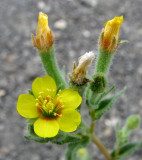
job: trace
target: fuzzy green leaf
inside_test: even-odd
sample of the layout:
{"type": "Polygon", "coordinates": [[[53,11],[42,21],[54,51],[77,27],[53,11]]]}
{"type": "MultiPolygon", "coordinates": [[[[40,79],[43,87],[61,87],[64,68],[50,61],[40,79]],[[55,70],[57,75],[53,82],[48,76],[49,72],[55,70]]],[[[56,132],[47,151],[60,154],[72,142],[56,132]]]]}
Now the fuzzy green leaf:
{"type": "Polygon", "coordinates": [[[130,134],[131,133],[127,132],[126,128],[125,130],[125,127],[121,129],[119,128],[119,124],[117,124],[116,127],[116,134],[117,142],[117,146],[119,146],[119,148],[124,145],[128,143],[130,134]]]}
{"type": "Polygon", "coordinates": [[[117,156],[116,158],[115,155],[115,150],[111,153],[112,157],[116,160],[124,159],[132,155],[136,150],[141,149],[142,149],[142,142],[136,142],[134,143],[130,143],[125,145],[121,147],[117,156]]]}
{"type": "Polygon", "coordinates": [[[138,115],[132,115],[128,117],[126,123],[124,127],[120,129],[119,126],[119,124],[116,125],[116,132],[117,144],[117,148],[119,148],[124,145],[128,143],[131,132],[139,127],[140,123],[140,116],[138,115]]]}
{"type": "Polygon", "coordinates": [[[69,144],[68,145],[65,157],[65,160],[77,160],[77,153],[78,149],[82,148],[86,148],[88,145],[90,141],[90,138],[87,136],[83,136],[85,137],[82,137],[81,141],[77,143],[73,143],[69,144]]]}
{"type": "Polygon", "coordinates": [[[52,138],[44,138],[37,136],[34,132],[33,126],[34,125],[30,124],[28,126],[29,135],[25,135],[24,137],[28,140],[32,140],[39,143],[48,143],[49,141],[53,143],[61,145],[66,143],[75,142],[79,142],[80,140],[80,138],[72,135],[71,134],[60,131],[59,131],[58,135],[52,138]]]}
{"type": "Polygon", "coordinates": [[[125,92],[126,88],[123,88],[122,90],[110,97],[101,101],[98,106],[98,109],[93,110],[95,111],[95,120],[97,120],[101,118],[109,109],[110,111],[110,109],[116,100],[125,92]]]}
{"type": "Polygon", "coordinates": [[[95,105],[97,105],[102,99],[103,98],[107,95],[112,91],[114,91],[112,90],[116,87],[113,85],[112,87],[102,93],[101,94],[97,100],[96,99],[95,105]]]}

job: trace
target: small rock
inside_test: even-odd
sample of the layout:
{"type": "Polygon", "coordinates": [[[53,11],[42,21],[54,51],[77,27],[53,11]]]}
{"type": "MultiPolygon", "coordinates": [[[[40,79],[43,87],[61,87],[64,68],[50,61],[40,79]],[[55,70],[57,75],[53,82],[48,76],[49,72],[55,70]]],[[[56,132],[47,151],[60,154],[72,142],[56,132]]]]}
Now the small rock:
{"type": "Polygon", "coordinates": [[[104,131],[103,135],[104,133],[104,137],[108,137],[112,135],[112,129],[110,128],[108,128],[105,130],[104,131]]]}
{"type": "Polygon", "coordinates": [[[45,5],[47,4],[43,1],[39,1],[37,4],[37,8],[45,12],[49,12],[51,8],[49,5],[45,5]]]}
{"type": "Polygon", "coordinates": [[[82,0],[80,1],[86,5],[93,7],[96,7],[98,4],[98,0],[86,0],[88,1],[84,0],[82,0]]]}
{"type": "Polygon", "coordinates": [[[67,24],[65,20],[63,19],[61,19],[59,20],[54,23],[54,27],[58,29],[64,30],[67,26],[67,24]]]}
{"type": "Polygon", "coordinates": [[[82,32],[84,33],[82,33],[85,38],[91,37],[89,36],[91,35],[90,31],[86,30],[84,31],[82,32]]]}
{"type": "Polygon", "coordinates": [[[8,149],[4,146],[3,145],[0,149],[3,154],[4,154],[8,153],[8,149]]]}
{"type": "Polygon", "coordinates": [[[37,7],[40,9],[44,9],[45,5],[45,2],[44,1],[40,1],[37,3],[37,7]]]}
{"type": "Polygon", "coordinates": [[[2,89],[0,91],[0,97],[2,97],[6,95],[6,91],[2,89]]]}
{"type": "Polygon", "coordinates": [[[111,119],[107,119],[105,120],[105,124],[110,127],[113,127],[117,124],[118,120],[117,118],[113,118],[111,119]]]}

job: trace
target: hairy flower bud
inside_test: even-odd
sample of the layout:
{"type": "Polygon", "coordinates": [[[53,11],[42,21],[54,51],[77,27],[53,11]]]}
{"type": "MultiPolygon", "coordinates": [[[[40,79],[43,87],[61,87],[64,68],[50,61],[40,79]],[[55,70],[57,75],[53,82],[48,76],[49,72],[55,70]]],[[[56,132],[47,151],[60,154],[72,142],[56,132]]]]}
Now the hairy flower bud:
{"type": "Polygon", "coordinates": [[[131,129],[132,130],[137,129],[139,127],[140,123],[140,116],[138,115],[130,115],[132,116],[128,117],[126,124],[127,124],[127,128],[131,129]]]}
{"type": "Polygon", "coordinates": [[[85,54],[79,58],[79,63],[77,67],[75,62],[74,62],[72,75],[69,74],[69,79],[70,77],[71,82],[77,86],[81,86],[85,84],[90,81],[89,79],[85,78],[86,74],[86,71],[88,66],[92,61],[94,58],[95,57],[93,52],[89,52],[85,54]]]}
{"type": "Polygon", "coordinates": [[[106,78],[104,74],[102,73],[97,73],[93,78],[94,80],[95,81],[91,82],[90,87],[91,85],[91,89],[93,92],[100,93],[104,92],[104,91],[107,87],[108,83],[106,78]]]}
{"type": "Polygon", "coordinates": [[[119,30],[121,25],[123,21],[123,16],[119,16],[121,17],[116,17],[111,20],[108,20],[105,24],[105,28],[103,28],[102,33],[101,33],[99,41],[100,49],[104,50],[109,53],[113,53],[116,49],[119,43],[119,39],[118,41],[119,35],[119,30]]]}
{"type": "Polygon", "coordinates": [[[44,51],[48,50],[53,44],[54,40],[54,38],[52,32],[49,27],[48,24],[48,16],[45,14],[41,12],[40,11],[38,19],[38,23],[36,31],[36,39],[33,34],[31,35],[32,39],[33,45],[39,49],[39,50],[44,51]]]}

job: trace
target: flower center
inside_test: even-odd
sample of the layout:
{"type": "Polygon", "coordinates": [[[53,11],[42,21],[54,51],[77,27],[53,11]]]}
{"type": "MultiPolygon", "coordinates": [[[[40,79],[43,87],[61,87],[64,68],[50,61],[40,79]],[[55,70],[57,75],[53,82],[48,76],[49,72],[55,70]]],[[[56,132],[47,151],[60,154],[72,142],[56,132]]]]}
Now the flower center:
{"type": "MultiPolygon", "coordinates": [[[[48,94],[50,92],[50,94],[47,95],[47,93],[43,92],[39,92],[39,95],[37,99],[36,97],[36,104],[39,115],[45,117],[43,118],[56,119],[61,116],[62,116],[62,108],[64,107],[60,101],[56,98],[54,96],[50,96],[52,95],[51,92],[55,92],[52,90],[46,89],[48,90],[48,94]]],[[[59,94],[58,92],[57,97],[60,97],[60,92],[62,91],[59,91],[59,94]]]]}

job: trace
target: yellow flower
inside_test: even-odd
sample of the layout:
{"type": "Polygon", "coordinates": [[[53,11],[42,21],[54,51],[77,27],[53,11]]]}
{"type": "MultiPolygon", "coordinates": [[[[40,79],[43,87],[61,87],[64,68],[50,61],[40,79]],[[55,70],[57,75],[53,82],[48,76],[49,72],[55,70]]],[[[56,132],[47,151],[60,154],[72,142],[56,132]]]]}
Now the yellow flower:
{"type": "Polygon", "coordinates": [[[79,113],[75,109],[81,104],[82,100],[82,99],[78,93],[78,92],[74,91],[71,89],[66,89],[62,91],[61,90],[56,94],[57,91],[56,86],[54,79],[47,75],[42,78],[39,78],[39,77],[35,79],[32,85],[32,90],[34,95],[24,94],[20,95],[18,99],[17,106],[17,110],[20,115],[26,118],[37,118],[37,119],[34,123],[34,132],[40,137],[48,138],[56,136],[58,133],[59,129],[65,132],[72,132],[76,130],[81,121],[81,117],[79,113]]]}
{"type": "Polygon", "coordinates": [[[112,52],[115,51],[117,46],[119,42],[118,37],[119,39],[119,30],[121,25],[123,21],[123,16],[119,16],[121,17],[116,17],[111,20],[109,20],[105,23],[105,27],[102,31],[102,32],[99,43],[100,44],[100,48],[101,48],[108,51],[112,52]]]}
{"type": "Polygon", "coordinates": [[[53,45],[54,39],[52,32],[49,27],[48,24],[48,16],[45,14],[41,12],[39,14],[38,20],[38,24],[36,32],[36,40],[33,34],[32,35],[32,39],[33,45],[39,49],[39,50],[43,50],[43,51],[48,49],[53,45]]]}

